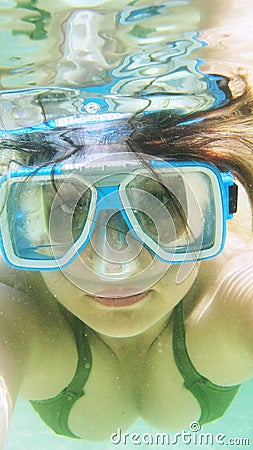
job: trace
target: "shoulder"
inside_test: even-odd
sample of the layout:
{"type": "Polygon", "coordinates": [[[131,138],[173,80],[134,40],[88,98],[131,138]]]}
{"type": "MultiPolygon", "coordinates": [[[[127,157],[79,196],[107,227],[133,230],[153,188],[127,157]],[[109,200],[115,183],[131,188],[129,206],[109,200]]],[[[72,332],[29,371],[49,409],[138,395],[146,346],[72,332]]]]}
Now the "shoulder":
{"type": "Polygon", "coordinates": [[[2,354],[12,354],[16,360],[19,354],[21,362],[24,367],[24,378],[21,389],[22,395],[27,398],[42,398],[54,396],[70,382],[75,372],[77,361],[77,353],[75,337],[69,322],[64,315],[56,300],[48,290],[39,273],[20,271],[9,268],[0,260],[0,343],[2,354]],[[48,382],[45,383],[45,376],[48,382]]]}
{"type": "Polygon", "coordinates": [[[253,373],[253,358],[251,350],[253,342],[252,336],[253,316],[252,300],[253,296],[253,240],[251,234],[234,225],[228,232],[226,246],[221,255],[212,261],[202,262],[197,283],[197,294],[193,301],[193,306],[189,305],[188,310],[186,324],[187,347],[192,361],[198,371],[216,384],[225,385],[231,385],[240,383],[252,377],[253,373]]]}

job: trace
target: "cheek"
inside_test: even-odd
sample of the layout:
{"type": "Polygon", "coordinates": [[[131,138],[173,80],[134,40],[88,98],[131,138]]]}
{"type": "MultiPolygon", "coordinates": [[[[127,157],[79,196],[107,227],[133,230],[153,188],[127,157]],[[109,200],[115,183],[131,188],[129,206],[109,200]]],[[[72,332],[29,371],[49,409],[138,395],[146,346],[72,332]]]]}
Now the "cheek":
{"type": "Polygon", "coordinates": [[[154,289],[158,295],[165,300],[166,305],[172,309],[187,293],[191,288],[194,283],[198,273],[200,265],[200,263],[193,262],[195,263],[187,263],[179,265],[172,265],[162,279],[154,286],[154,289]]]}

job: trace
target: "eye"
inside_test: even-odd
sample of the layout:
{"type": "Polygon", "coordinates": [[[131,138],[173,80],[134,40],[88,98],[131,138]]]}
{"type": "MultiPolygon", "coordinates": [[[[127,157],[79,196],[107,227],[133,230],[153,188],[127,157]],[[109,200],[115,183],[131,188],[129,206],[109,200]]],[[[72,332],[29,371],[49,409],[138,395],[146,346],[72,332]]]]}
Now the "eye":
{"type": "Polygon", "coordinates": [[[176,239],[186,231],[187,223],[187,219],[180,196],[183,193],[179,193],[179,198],[166,186],[157,180],[150,177],[137,174],[126,186],[126,193],[130,203],[133,208],[133,212],[138,223],[144,232],[157,242],[167,245],[176,239]]]}
{"type": "Polygon", "coordinates": [[[62,210],[63,213],[68,214],[72,214],[72,210],[71,207],[69,207],[67,203],[64,203],[64,200],[59,206],[62,210]]]}
{"type": "Polygon", "coordinates": [[[79,237],[87,221],[91,202],[91,191],[85,186],[76,185],[71,182],[65,182],[56,191],[55,186],[49,185],[44,186],[43,195],[44,193],[44,205],[45,215],[47,219],[48,227],[48,231],[50,228],[50,234],[53,239],[59,241],[68,240],[72,240],[76,241],[79,237]]]}
{"type": "Polygon", "coordinates": [[[86,191],[78,201],[74,209],[73,216],[73,225],[78,227],[81,221],[82,225],[85,219],[85,222],[88,218],[89,209],[90,207],[91,195],[90,191],[86,191]]]}

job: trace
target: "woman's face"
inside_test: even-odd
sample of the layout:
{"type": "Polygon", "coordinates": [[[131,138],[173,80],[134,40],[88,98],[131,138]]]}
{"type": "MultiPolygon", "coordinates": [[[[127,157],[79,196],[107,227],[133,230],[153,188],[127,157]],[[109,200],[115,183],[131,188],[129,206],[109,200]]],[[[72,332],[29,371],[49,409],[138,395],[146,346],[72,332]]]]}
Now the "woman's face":
{"type": "MultiPolygon", "coordinates": [[[[89,242],[75,260],[68,266],[56,272],[42,272],[44,279],[49,289],[64,306],[94,330],[109,336],[122,337],[140,334],[169,314],[175,305],[184,297],[194,282],[198,269],[197,263],[170,264],[159,259],[130,232],[123,214],[119,209],[117,194],[109,190],[103,204],[100,197],[100,211],[94,220],[89,242]]],[[[184,226],[182,220],[183,205],[186,201],[183,185],[173,174],[174,195],[155,179],[149,176],[137,175],[131,186],[136,214],[140,223],[146,231],[148,236],[168,242],[181,239],[184,226]],[[175,191],[180,197],[180,201],[175,199],[175,191]]],[[[77,185],[71,187],[71,196],[69,190],[70,182],[59,189],[59,196],[54,201],[54,207],[51,208],[50,227],[54,239],[60,239],[67,242],[71,233],[78,235],[82,227],[83,214],[87,209],[87,194],[77,185]],[[72,224],[68,217],[72,210],[72,224]],[[62,205],[62,198],[67,198],[66,203],[62,205]],[[71,198],[78,207],[71,205],[71,198]],[[81,192],[82,202],[77,198],[81,192]],[[67,232],[67,222],[71,229],[67,232]]],[[[118,172],[113,176],[100,177],[93,185],[98,189],[113,185],[115,176],[118,184],[121,176],[118,172]]],[[[126,163],[130,164],[135,156],[122,154],[119,159],[126,158],[126,163]]],[[[104,173],[106,166],[101,163],[104,173]]],[[[123,180],[128,175],[123,172],[123,180]]],[[[89,169],[90,176],[91,172],[92,162],[89,169]]],[[[131,167],[130,174],[135,173],[131,167]]]]}

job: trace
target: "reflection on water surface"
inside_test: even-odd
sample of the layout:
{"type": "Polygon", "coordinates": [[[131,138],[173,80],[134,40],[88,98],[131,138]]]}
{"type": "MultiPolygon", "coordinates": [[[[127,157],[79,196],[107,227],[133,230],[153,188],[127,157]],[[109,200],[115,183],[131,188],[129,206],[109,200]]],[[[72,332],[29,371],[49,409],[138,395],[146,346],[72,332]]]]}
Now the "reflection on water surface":
{"type": "MultiPolygon", "coordinates": [[[[238,19],[231,2],[227,2],[227,17],[224,18],[224,7],[217,0],[203,7],[203,1],[178,0],[164,2],[136,1],[126,2],[102,1],[56,2],[53,7],[50,1],[5,1],[0,4],[1,14],[0,44],[1,62],[0,70],[2,94],[1,123],[3,129],[12,129],[36,124],[53,118],[90,113],[94,97],[97,112],[113,111],[128,112],[153,111],[165,109],[173,114],[184,114],[207,109],[225,104],[227,100],[224,94],[224,81],[209,74],[233,75],[231,86],[239,94],[242,87],[235,74],[238,67],[237,53],[229,51],[229,43],[234,45],[241,31],[238,31],[238,19]],[[102,95],[107,95],[107,100],[101,99],[102,95]],[[37,91],[37,86],[44,87],[37,91]]],[[[245,61],[247,44],[242,57],[245,61]]]]}

